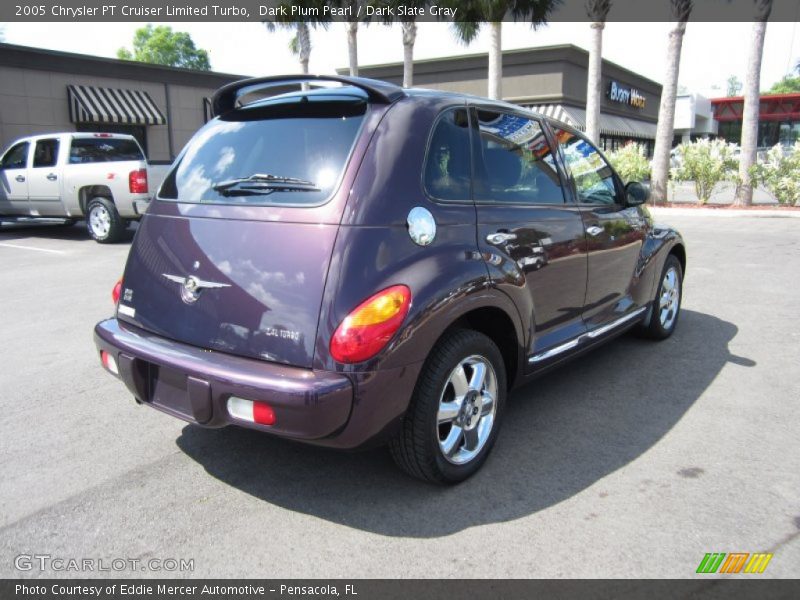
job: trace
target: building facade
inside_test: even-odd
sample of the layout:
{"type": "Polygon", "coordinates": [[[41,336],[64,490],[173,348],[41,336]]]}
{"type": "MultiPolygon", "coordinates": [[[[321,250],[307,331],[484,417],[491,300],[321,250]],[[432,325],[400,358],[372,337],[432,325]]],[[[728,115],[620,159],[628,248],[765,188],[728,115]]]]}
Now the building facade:
{"type": "Polygon", "coordinates": [[[695,141],[700,138],[715,138],[718,132],[718,122],[714,119],[714,115],[711,100],[699,94],[693,93],[679,95],[676,100],[674,124],[674,140],[673,145],[695,141]]]}
{"type": "MultiPolygon", "coordinates": [[[[572,45],[561,45],[549,47],[503,51],[503,95],[505,100],[561,120],[579,129],[585,129],[588,64],[589,52],[572,45]]],[[[602,95],[600,125],[601,136],[600,145],[606,150],[614,150],[631,140],[642,144],[650,156],[653,150],[662,85],[604,59],[602,66],[602,95]]],[[[486,54],[475,54],[436,59],[414,61],[414,86],[485,96],[487,91],[488,58],[486,54]]],[[[358,67],[361,76],[402,84],[402,62],[383,65],[358,67]]],[[[339,69],[340,74],[348,73],[346,69],[339,69]]]]}
{"type": "Polygon", "coordinates": [[[0,145],[4,150],[17,138],[37,134],[70,131],[92,131],[133,134],[139,140],[149,160],[154,162],[171,161],[197,129],[210,118],[209,98],[217,88],[243,76],[183,69],[32,48],[0,43],[0,145]]]}
{"type": "MultiPolygon", "coordinates": [[[[786,146],[790,146],[800,139],[800,93],[786,94],[761,95],[759,106],[759,126],[757,140],[757,147],[762,148],[768,148],[780,144],[786,146]]],[[[726,141],[741,144],[744,97],[712,98],[714,118],[718,123],[718,132],[726,141]]]]}

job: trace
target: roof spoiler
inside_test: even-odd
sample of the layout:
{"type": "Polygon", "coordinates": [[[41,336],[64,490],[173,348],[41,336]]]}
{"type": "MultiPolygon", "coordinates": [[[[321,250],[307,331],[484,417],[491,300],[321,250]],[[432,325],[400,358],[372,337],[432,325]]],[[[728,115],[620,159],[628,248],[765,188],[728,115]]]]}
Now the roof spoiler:
{"type": "Polygon", "coordinates": [[[382,104],[390,104],[406,95],[402,88],[387,82],[365,78],[322,75],[305,75],[287,75],[245,79],[233,82],[222,87],[214,93],[212,100],[212,108],[215,116],[222,115],[236,108],[236,101],[244,95],[258,90],[281,86],[293,83],[316,82],[336,82],[355,87],[365,91],[370,102],[382,104]]]}

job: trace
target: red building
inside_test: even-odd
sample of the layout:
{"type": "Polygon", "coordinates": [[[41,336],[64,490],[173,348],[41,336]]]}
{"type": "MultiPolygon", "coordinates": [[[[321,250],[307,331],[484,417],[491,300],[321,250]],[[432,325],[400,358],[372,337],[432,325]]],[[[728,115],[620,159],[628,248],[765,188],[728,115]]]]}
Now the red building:
{"type": "MultiPolygon", "coordinates": [[[[800,93],[786,94],[762,95],[760,99],[759,116],[758,147],[771,147],[779,143],[790,146],[800,139],[800,93]]],[[[743,114],[743,97],[730,97],[711,100],[715,120],[719,122],[718,135],[729,142],[741,143],[741,134],[743,114]]]]}

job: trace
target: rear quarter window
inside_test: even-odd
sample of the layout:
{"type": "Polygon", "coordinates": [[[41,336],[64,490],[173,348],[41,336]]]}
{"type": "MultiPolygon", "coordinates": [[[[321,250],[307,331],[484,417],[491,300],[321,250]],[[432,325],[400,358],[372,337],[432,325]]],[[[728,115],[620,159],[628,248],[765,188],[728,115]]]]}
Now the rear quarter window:
{"type": "Polygon", "coordinates": [[[364,97],[310,94],[268,101],[245,107],[211,121],[194,136],[161,187],[158,198],[189,203],[308,206],[317,206],[326,202],[337,187],[363,122],[367,107],[364,97]]]}
{"type": "Polygon", "coordinates": [[[469,121],[466,108],[448,109],[439,117],[435,124],[427,151],[424,172],[424,185],[427,192],[432,198],[449,201],[471,200],[471,177],[470,154],[469,121]]]}
{"type": "Polygon", "coordinates": [[[81,164],[103,162],[126,161],[139,161],[144,160],[143,154],[137,143],[133,140],[114,138],[74,138],[71,143],[69,158],[69,164],[81,164]]]}

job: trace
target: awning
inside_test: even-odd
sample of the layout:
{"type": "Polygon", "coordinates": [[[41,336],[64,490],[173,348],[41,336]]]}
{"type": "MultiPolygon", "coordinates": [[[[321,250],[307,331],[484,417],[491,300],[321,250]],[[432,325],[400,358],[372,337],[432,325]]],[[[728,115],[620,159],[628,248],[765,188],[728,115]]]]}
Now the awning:
{"type": "Polygon", "coordinates": [[[147,92],[139,90],[127,90],[78,85],[68,85],[68,91],[70,118],[73,123],[114,123],[138,125],[166,125],[166,119],[147,92]]]}
{"type": "MultiPolygon", "coordinates": [[[[601,112],[600,117],[600,133],[605,135],[634,138],[655,139],[657,126],[653,123],[627,117],[606,114],[601,112]]],[[[561,121],[579,130],[585,131],[586,113],[584,109],[556,104],[526,106],[530,110],[561,121]]]]}

